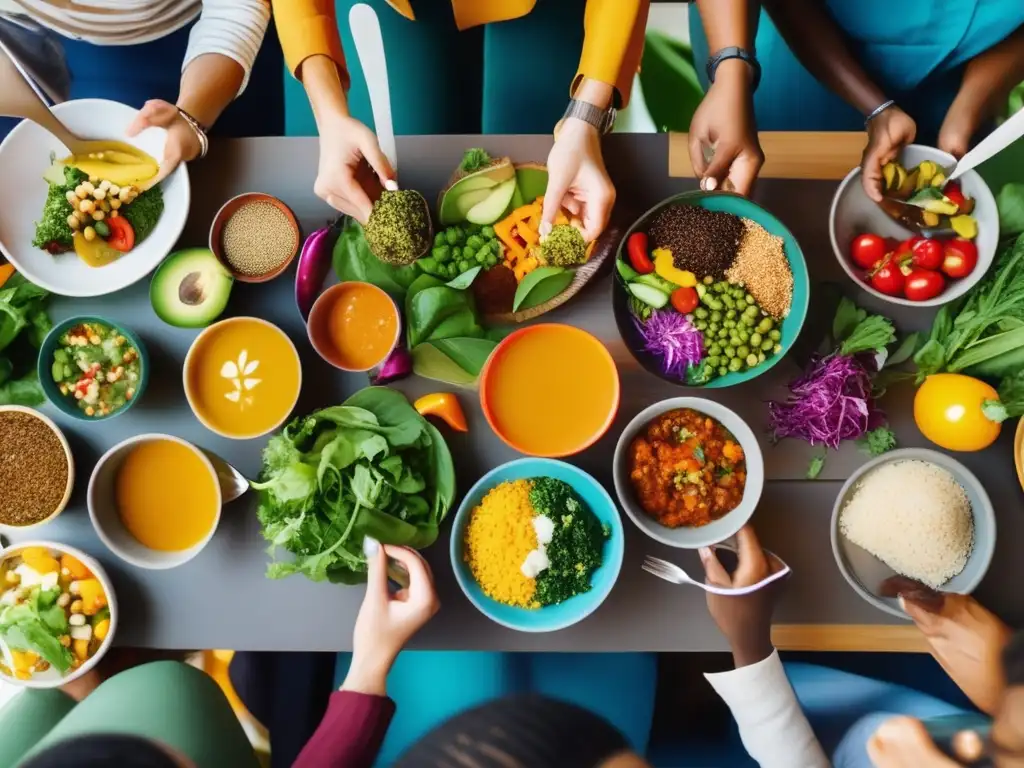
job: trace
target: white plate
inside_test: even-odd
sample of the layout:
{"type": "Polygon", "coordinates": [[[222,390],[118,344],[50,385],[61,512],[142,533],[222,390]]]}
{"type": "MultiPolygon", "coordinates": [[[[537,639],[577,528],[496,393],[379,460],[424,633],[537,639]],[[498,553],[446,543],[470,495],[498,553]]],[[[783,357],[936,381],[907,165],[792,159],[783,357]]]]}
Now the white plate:
{"type": "MultiPolygon", "coordinates": [[[[0,144],[0,179],[6,180],[0,187],[0,251],[26,278],[56,294],[83,297],[106,295],[131,285],[150,273],[175,246],[187,218],[190,201],[189,177],[184,163],[161,184],[165,206],[157,225],[146,239],[129,253],[112,264],[97,268],[89,267],[72,252],[54,256],[32,245],[36,221],[40,219],[49,186],[41,176],[47,169],[51,152],[60,158],[70,153],[56,138],[31,121],[22,120],[0,144]]],[[[127,141],[158,159],[162,158],[167,132],[160,128],[149,128],[130,140],[124,133],[137,113],[135,109],[113,101],[98,99],[85,99],[55,105],[53,110],[70,130],[85,138],[127,141]]]]}

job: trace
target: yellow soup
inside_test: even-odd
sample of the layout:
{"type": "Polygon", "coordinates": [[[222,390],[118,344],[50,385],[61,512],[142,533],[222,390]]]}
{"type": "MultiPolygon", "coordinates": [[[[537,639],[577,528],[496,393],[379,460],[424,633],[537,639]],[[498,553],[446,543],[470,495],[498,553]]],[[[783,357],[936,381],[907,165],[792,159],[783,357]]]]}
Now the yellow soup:
{"type": "Polygon", "coordinates": [[[115,498],[121,521],[134,538],[148,548],[161,551],[180,551],[188,549],[203,540],[214,526],[219,506],[218,482],[209,467],[192,448],[172,440],[159,439],[141,443],[130,451],[118,470],[115,483],[115,498]]]}
{"type": "Polygon", "coordinates": [[[523,453],[544,456],[563,456],[578,452],[596,440],[610,425],[618,406],[619,396],[618,374],[610,354],[596,338],[581,330],[562,324],[544,324],[518,331],[497,348],[487,366],[481,393],[483,408],[494,429],[505,441],[523,453]]]}
{"type": "Polygon", "coordinates": [[[398,317],[393,301],[380,289],[369,284],[353,282],[338,287],[328,318],[328,334],[332,345],[337,354],[340,367],[352,370],[366,370],[382,362],[394,346],[398,336],[398,317]]]}
{"type": "Polygon", "coordinates": [[[129,144],[119,141],[105,141],[96,143],[93,151],[86,155],[72,155],[66,158],[62,162],[78,169],[89,176],[108,181],[119,186],[140,186],[157,175],[159,168],[158,162],[147,153],[129,144]]]}
{"type": "Polygon", "coordinates": [[[185,368],[186,395],[193,410],[201,421],[212,430],[231,438],[247,438],[261,435],[279,426],[289,415],[297,400],[301,383],[300,363],[295,348],[282,331],[272,324],[255,318],[241,317],[223,321],[210,327],[197,338],[187,356],[185,368]]]}

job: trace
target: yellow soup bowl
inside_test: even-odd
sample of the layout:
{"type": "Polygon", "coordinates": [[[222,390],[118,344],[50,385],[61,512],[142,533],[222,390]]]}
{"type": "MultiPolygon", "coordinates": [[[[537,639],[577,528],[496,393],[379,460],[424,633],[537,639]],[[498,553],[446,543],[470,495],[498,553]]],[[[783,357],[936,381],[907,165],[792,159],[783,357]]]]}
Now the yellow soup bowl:
{"type": "Polygon", "coordinates": [[[235,317],[213,324],[198,335],[186,355],[183,374],[185,394],[191,409],[201,423],[216,434],[233,439],[252,439],[274,431],[286,421],[298,400],[302,379],[301,364],[295,346],[280,328],[264,320],[253,317],[235,317]]]}

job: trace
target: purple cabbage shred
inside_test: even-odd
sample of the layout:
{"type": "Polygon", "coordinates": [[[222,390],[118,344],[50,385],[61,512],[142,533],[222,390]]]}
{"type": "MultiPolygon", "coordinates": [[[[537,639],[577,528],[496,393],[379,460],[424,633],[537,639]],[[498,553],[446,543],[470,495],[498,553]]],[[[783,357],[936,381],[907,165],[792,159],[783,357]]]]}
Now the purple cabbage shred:
{"type": "Polygon", "coordinates": [[[700,363],[704,356],[702,335],[685,316],[673,310],[655,310],[645,322],[634,317],[634,322],[644,343],[644,349],[660,360],[663,373],[685,381],[689,367],[700,363]]]}
{"type": "Polygon", "coordinates": [[[855,357],[834,354],[815,359],[804,374],[789,384],[791,394],[785,402],[769,401],[770,426],[776,439],[794,437],[802,439],[814,446],[824,445],[836,450],[842,441],[857,438],[886,423],[885,414],[877,406],[872,395],[872,372],[855,357]]]}

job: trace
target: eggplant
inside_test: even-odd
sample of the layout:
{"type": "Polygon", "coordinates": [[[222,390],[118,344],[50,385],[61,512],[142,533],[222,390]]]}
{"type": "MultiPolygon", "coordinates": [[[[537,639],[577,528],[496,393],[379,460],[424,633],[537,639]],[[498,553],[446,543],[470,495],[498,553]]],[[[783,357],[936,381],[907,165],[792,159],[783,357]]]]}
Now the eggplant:
{"type": "Polygon", "coordinates": [[[308,320],[312,306],[320,294],[332,264],[333,249],[345,221],[345,217],[341,216],[331,226],[316,230],[307,237],[303,244],[298,261],[295,286],[295,297],[297,308],[304,321],[308,320]]]}

